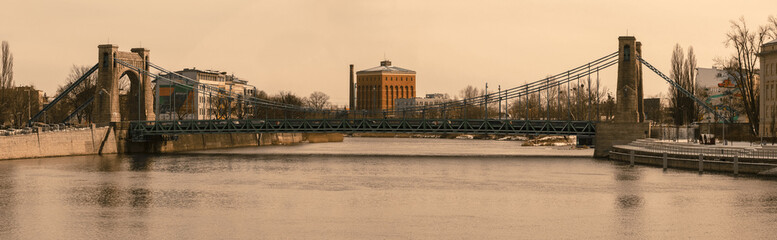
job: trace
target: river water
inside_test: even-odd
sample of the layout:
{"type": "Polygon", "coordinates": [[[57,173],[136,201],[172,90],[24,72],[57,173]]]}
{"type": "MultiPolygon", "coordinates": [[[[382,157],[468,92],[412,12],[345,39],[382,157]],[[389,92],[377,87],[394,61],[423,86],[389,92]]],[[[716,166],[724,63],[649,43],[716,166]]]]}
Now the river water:
{"type": "Polygon", "coordinates": [[[346,142],[218,150],[156,156],[87,156],[0,161],[0,239],[482,239],[679,239],[775,239],[777,232],[777,181],[675,170],[663,171],[659,168],[628,165],[578,156],[591,154],[591,150],[570,150],[564,147],[520,147],[520,143],[478,140],[345,138],[346,142]]]}

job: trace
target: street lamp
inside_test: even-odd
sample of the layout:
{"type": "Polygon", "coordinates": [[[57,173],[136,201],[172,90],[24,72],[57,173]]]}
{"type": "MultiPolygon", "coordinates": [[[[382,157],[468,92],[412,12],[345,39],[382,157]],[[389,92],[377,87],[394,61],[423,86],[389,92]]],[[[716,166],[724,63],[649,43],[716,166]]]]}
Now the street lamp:
{"type": "MultiPolygon", "coordinates": [[[[25,118],[30,119],[31,119],[30,112],[30,101],[31,103],[30,96],[30,89],[33,87],[26,87],[28,88],[23,90],[26,92],[27,92],[27,117],[25,118]]],[[[17,113],[20,114],[19,119],[19,126],[21,126],[21,121],[22,123],[21,116],[21,112],[17,113]]],[[[31,122],[30,124],[32,124],[31,122]]]]}

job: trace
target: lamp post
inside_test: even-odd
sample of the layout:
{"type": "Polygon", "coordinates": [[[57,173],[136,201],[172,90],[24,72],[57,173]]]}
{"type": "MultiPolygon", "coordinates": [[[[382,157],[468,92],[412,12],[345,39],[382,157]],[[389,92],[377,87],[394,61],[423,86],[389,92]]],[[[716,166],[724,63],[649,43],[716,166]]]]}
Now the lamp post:
{"type": "MultiPolygon", "coordinates": [[[[31,102],[31,92],[30,94],[31,87],[27,88],[29,89],[24,89],[26,90],[24,91],[28,93],[28,97],[26,103],[27,101],[28,109],[28,114],[26,118],[29,119],[31,119],[31,112],[30,108],[31,102]]],[[[30,125],[33,123],[29,123],[30,125]]]]}
{"type": "Polygon", "coordinates": [[[31,109],[29,108],[31,108],[30,104],[31,106],[31,93],[30,89],[27,89],[28,97],[28,103],[27,101],[28,109],[28,113],[27,117],[30,118],[31,118],[31,109]]]}

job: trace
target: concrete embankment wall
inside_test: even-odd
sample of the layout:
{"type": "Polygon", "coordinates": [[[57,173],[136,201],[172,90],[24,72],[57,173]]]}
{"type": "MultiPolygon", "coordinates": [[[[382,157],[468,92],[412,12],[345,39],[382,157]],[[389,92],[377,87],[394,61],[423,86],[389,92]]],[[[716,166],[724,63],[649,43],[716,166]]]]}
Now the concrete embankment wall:
{"type": "Polygon", "coordinates": [[[334,133],[315,133],[311,134],[304,134],[303,137],[310,143],[315,143],[334,142],[343,142],[344,138],[344,134],[334,133]]]}
{"type": "Polygon", "coordinates": [[[597,123],[596,128],[596,136],[594,157],[601,158],[607,158],[612,147],[616,145],[628,144],[628,143],[637,139],[646,138],[650,131],[650,127],[649,123],[603,123],[597,123]]]}
{"type": "Polygon", "coordinates": [[[103,154],[113,154],[117,153],[117,144],[113,129],[112,127],[92,127],[84,129],[62,131],[40,132],[30,134],[0,137],[0,160],[9,159],[46,157],[80,155],[103,154]]]}
{"type": "MultiPolygon", "coordinates": [[[[733,158],[725,158],[710,156],[703,157],[703,162],[699,165],[699,157],[690,155],[680,154],[667,154],[666,167],[671,168],[684,169],[698,171],[706,171],[730,173],[734,173],[736,168],[736,173],[774,176],[777,169],[777,165],[773,164],[760,163],[755,159],[737,159],[736,165],[733,158]]],[[[632,156],[631,154],[633,150],[633,160],[635,164],[642,164],[663,167],[664,163],[663,157],[663,153],[659,153],[635,150],[615,146],[609,155],[609,159],[625,162],[631,162],[632,156]]]]}
{"type": "Polygon", "coordinates": [[[343,135],[338,133],[282,133],[260,134],[189,134],[179,135],[176,141],[164,141],[137,143],[131,142],[125,126],[117,125],[118,126],[94,127],[84,129],[50,132],[40,132],[31,134],[0,137],[0,160],[27,158],[102,154],[131,153],[161,153],[239,147],[294,144],[307,141],[311,143],[332,142],[343,142],[343,135]]]}
{"type": "Polygon", "coordinates": [[[141,152],[176,152],[213,149],[270,145],[284,145],[301,143],[305,141],[311,143],[334,142],[343,142],[343,134],[333,133],[281,133],[259,134],[235,133],[237,134],[191,134],[179,135],[177,140],[158,143],[151,143],[157,145],[150,149],[145,149],[141,152]]]}
{"type": "Polygon", "coordinates": [[[152,149],[148,149],[142,152],[176,152],[198,150],[214,149],[234,147],[238,147],[259,146],[259,134],[186,134],[184,135],[178,135],[178,139],[174,141],[166,141],[152,144],[157,145],[152,149]]]}
{"type": "Polygon", "coordinates": [[[245,147],[269,145],[283,145],[300,143],[307,141],[312,143],[321,142],[343,142],[343,135],[339,133],[234,133],[212,134],[185,134],[177,135],[177,140],[141,142],[134,142],[130,141],[128,122],[123,122],[116,125],[116,134],[119,153],[165,153],[215,149],[239,147],[245,147]]]}

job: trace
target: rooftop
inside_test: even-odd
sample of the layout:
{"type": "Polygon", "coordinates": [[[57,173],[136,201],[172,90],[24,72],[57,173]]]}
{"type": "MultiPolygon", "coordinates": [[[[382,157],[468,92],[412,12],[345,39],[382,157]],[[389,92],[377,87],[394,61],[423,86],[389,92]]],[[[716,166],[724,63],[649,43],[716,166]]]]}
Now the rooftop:
{"type": "Polygon", "coordinates": [[[217,74],[226,75],[227,73],[228,72],[224,72],[215,70],[206,70],[196,69],[196,67],[192,67],[194,68],[185,68],[182,70],[177,72],[181,73],[179,72],[191,71],[203,73],[217,74]]]}
{"type": "Polygon", "coordinates": [[[391,61],[387,60],[383,60],[385,61],[381,61],[381,65],[379,66],[363,70],[357,72],[357,74],[370,73],[380,72],[397,73],[406,73],[413,74],[417,73],[415,71],[399,67],[393,66],[392,67],[391,61]]]}

